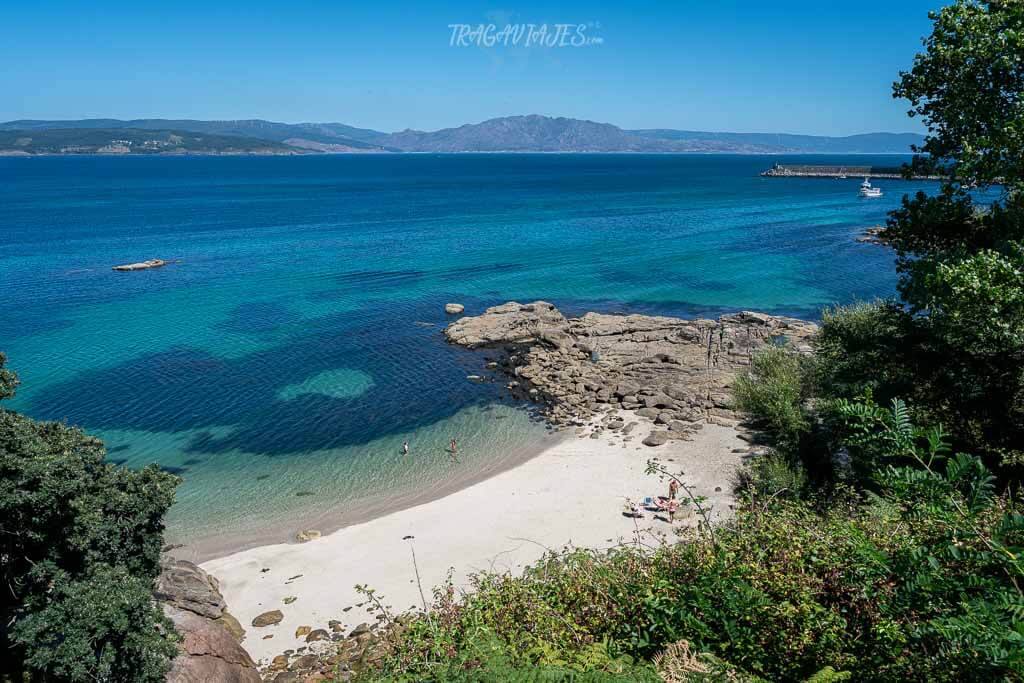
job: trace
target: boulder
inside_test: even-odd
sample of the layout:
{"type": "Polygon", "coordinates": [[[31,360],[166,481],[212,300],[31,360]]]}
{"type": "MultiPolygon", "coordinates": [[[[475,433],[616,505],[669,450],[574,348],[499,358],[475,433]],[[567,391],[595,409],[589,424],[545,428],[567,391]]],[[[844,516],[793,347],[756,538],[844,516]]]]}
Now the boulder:
{"type": "Polygon", "coordinates": [[[227,610],[216,579],[193,563],[169,558],[164,560],[154,593],[155,598],[162,603],[162,609],[182,637],[181,654],[174,659],[166,680],[170,683],[198,683],[208,681],[222,681],[226,683],[259,683],[260,677],[251,658],[239,643],[245,636],[244,629],[227,610]]]}
{"type": "Polygon", "coordinates": [[[300,638],[304,637],[309,634],[312,630],[311,626],[306,625],[302,625],[297,628],[295,632],[295,638],[300,638]]]}
{"type": "Polygon", "coordinates": [[[460,319],[446,328],[445,335],[450,342],[469,347],[511,344],[520,344],[538,341],[542,333],[552,341],[561,341],[556,332],[567,330],[568,324],[563,315],[550,303],[539,301],[529,304],[520,304],[516,302],[510,302],[501,306],[488,308],[482,315],[460,319]]]}
{"type": "Polygon", "coordinates": [[[252,620],[252,626],[259,628],[265,627],[278,624],[283,620],[283,613],[279,610],[272,610],[259,615],[252,620]]]}
{"type": "Polygon", "coordinates": [[[465,311],[464,305],[456,303],[447,303],[444,308],[446,314],[455,315],[461,314],[465,311]]]}
{"type": "Polygon", "coordinates": [[[225,603],[215,579],[208,574],[194,563],[182,560],[169,559],[164,561],[161,573],[158,578],[154,595],[157,600],[211,619],[218,619],[225,610],[225,603]]]}
{"type": "Polygon", "coordinates": [[[355,638],[365,634],[369,634],[371,630],[370,626],[365,623],[361,623],[354,628],[349,634],[348,638],[355,638]]]}
{"type": "Polygon", "coordinates": [[[261,679],[252,659],[223,625],[192,612],[181,609],[169,604],[164,604],[164,611],[174,624],[175,628],[182,637],[180,646],[182,654],[175,658],[166,679],[167,683],[198,683],[210,681],[221,683],[260,683],[261,679]]]}
{"type": "Polygon", "coordinates": [[[665,432],[661,431],[654,431],[644,439],[642,443],[650,447],[655,447],[663,445],[669,441],[670,439],[669,435],[665,432]]]}
{"type": "Polygon", "coordinates": [[[305,641],[308,643],[324,640],[329,640],[330,636],[327,630],[323,629],[316,629],[307,634],[305,641]]]}

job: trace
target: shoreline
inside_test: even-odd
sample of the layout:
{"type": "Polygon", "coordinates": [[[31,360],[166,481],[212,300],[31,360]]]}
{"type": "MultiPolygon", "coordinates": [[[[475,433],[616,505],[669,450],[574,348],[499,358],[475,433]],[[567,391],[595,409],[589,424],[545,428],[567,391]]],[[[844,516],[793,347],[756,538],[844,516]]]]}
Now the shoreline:
{"type": "MultiPolygon", "coordinates": [[[[598,420],[591,420],[578,436],[563,439],[533,457],[457,490],[344,528],[304,544],[284,543],[259,546],[206,561],[202,567],[216,577],[231,612],[248,631],[242,646],[263,665],[282,651],[307,646],[304,639],[293,634],[301,626],[324,628],[335,619],[344,633],[374,618],[362,608],[365,598],[355,590],[356,584],[369,584],[395,612],[423,609],[418,577],[428,604],[433,587],[441,585],[451,567],[456,588],[466,589],[471,573],[486,570],[517,573],[548,550],[567,546],[600,548],[631,540],[638,531],[668,536],[672,526],[648,513],[639,521],[621,514],[627,498],[637,501],[648,495],[664,495],[665,484],[646,472],[647,459],[654,457],[685,473],[685,480],[710,499],[716,520],[730,515],[732,475],[751,449],[733,426],[710,422],[693,437],[652,448],[640,443],[656,426],[642,419],[630,435],[602,433],[598,420]],[[258,629],[249,625],[258,614],[280,609],[284,616],[279,624],[258,629]]],[[[622,411],[623,420],[633,416],[622,411]]]]}
{"type": "Polygon", "coordinates": [[[359,525],[390,514],[429,503],[480,483],[538,457],[551,448],[572,437],[569,432],[549,431],[512,449],[501,457],[446,480],[443,485],[425,489],[401,489],[390,491],[386,499],[381,495],[373,495],[325,508],[314,504],[303,506],[301,513],[291,513],[280,519],[269,520],[257,531],[237,531],[212,533],[195,540],[170,544],[167,552],[174,557],[202,564],[257,548],[280,545],[297,547],[303,544],[295,539],[299,532],[312,529],[326,536],[349,527],[359,525]]]}

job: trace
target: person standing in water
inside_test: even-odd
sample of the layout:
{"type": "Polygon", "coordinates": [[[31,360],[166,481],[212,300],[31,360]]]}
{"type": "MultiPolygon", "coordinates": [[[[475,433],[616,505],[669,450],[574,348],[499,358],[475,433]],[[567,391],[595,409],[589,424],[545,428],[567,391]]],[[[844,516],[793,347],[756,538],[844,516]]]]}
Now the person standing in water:
{"type": "Polygon", "coordinates": [[[403,444],[403,455],[406,456],[409,454],[409,445],[407,440],[403,444]]]}
{"type": "Polygon", "coordinates": [[[457,452],[457,442],[455,438],[452,438],[450,444],[450,453],[452,458],[458,463],[457,452]]]}

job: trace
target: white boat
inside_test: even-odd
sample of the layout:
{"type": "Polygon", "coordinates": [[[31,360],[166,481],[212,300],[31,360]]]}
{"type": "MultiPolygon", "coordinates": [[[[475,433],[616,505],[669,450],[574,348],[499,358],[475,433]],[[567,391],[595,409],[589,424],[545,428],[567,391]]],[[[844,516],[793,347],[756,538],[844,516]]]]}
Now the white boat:
{"type": "Polygon", "coordinates": [[[868,178],[865,178],[860,187],[859,196],[869,198],[881,197],[883,193],[881,189],[872,186],[868,178]]]}

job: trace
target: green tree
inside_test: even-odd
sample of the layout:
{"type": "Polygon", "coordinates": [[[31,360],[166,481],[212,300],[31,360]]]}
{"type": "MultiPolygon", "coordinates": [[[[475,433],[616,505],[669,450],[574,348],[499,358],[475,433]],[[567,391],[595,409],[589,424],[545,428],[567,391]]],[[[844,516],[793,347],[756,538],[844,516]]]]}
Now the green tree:
{"type": "MultiPolygon", "coordinates": [[[[955,446],[981,454],[990,464],[1003,463],[1002,475],[1017,478],[1024,452],[1024,247],[1024,2],[997,0],[986,2],[959,0],[932,15],[933,30],[910,70],[902,73],[892,92],[910,101],[910,116],[921,118],[929,131],[915,164],[943,168],[949,176],[937,194],[906,197],[887,223],[886,238],[896,248],[902,310],[877,311],[874,322],[893,336],[874,340],[852,337],[828,350],[841,370],[833,379],[847,383],[847,398],[857,394],[849,369],[859,366],[863,379],[876,375],[873,388],[881,399],[906,396],[922,419],[950,426],[955,446]],[[864,372],[872,364],[876,372],[864,372]]],[[[844,341],[841,334],[831,334],[826,320],[826,339],[844,341]]],[[[856,328],[839,321],[839,333],[856,328]]]]}
{"type": "MultiPolygon", "coordinates": [[[[135,471],[107,463],[102,442],[62,423],[36,421],[0,407],[0,637],[3,654],[0,670],[18,681],[24,674],[66,681],[159,681],[176,651],[173,628],[152,599],[152,584],[159,570],[164,514],[173,501],[178,479],[154,466],[135,471]]],[[[0,354],[0,396],[10,397],[17,383],[15,374],[4,369],[5,358],[0,354]]]]}

